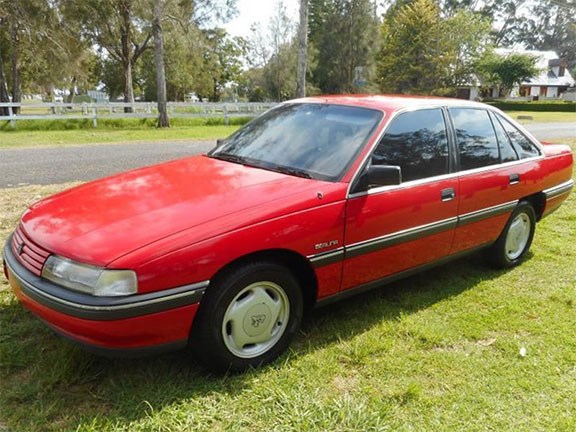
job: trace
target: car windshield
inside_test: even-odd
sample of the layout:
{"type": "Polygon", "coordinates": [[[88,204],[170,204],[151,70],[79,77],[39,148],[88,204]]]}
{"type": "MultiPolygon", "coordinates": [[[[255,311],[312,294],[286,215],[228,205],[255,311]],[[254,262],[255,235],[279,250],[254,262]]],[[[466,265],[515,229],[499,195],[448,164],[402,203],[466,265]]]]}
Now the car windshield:
{"type": "Polygon", "coordinates": [[[382,117],[382,112],[370,109],[338,105],[306,103],[280,105],[252,121],[225,140],[216,148],[209,153],[209,157],[220,159],[285,173],[291,175],[330,181],[337,181],[344,173],[375,129],[382,117]]]}

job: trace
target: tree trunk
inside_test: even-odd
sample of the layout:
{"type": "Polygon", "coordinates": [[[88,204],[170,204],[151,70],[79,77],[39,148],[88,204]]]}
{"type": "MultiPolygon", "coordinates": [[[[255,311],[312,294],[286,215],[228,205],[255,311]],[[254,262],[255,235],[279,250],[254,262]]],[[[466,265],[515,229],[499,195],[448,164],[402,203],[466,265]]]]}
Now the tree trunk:
{"type": "Polygon", "coordinates": [[[297,76],[297,80],[296,97],[301,98],[306,96],[306,83],[307,61],[307,45],[308,23],[308,0],[300,0],[300,22],[298,32],[298,53],[297,76]]]}
{"type": "MultiPolygon", "coordinates": [[[[121,6],[122,20],[123,21],[121,31],[121,44],[125,83],[124,94],[124,102],[133,104],[135,100],[134,99],[132,76],[132,66],[131,43],[130,33],[131,27],[131,10],[129,2],[122,2],[121,6]]],[[[124,112],[129,113],[133,112],[132,107],[125,107],[124,112]]]]}
{"type": "Polygon", "coordinates": [[[163,37],[163,32],[161,22],[163,0],[155,0],[154,5],[153,34],[155,45],[155,56],[156,76],[158,112],[159,113],[157,127],[159,128],[170,127],[167,109],[167,97],[165,73],[163,37]]]}
{"type": "MultiPolygon", "coordinates": [[[[20,73],[19,67],[20,47],[20,41],[18,31],[18,25],[13,18],[10,24],[10,37],[12,45],[12,54],[11,58],[12,64],[12,103],[21,103],[21,96],[20,73]]],[[[12,111],[16,114],[19,114],[19,108],[14,107],[12,111]]]]}
{"type": "MultiPolygon", "coordinates": [[[[9,103],[10,99],[8,91],[6,79],[3,60],[2,51],[4,47],[2,46],[2,42],[0,39],[0,103],[9,103]]],[[[0,115],[5,116],[9,116],[9,111],[8,107],[0,107],[0,115]]],[[[0,17],[0,28],[4,24],[4,20],[0,17]]]]}
{"type": "Polygon", "coordinates": [[[67,97],[66,102],[70,104],[71,103],[73,103],[75,94],[77,78],[75,75],[72,79],[69,90],[69,94],[67,97]]]}

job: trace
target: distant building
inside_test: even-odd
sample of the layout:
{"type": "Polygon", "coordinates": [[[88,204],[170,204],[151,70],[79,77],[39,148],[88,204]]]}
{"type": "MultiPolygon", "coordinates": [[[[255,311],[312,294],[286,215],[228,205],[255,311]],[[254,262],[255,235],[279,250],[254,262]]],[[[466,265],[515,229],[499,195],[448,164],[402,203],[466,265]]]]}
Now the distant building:
{"type": "Polygon", "coordinates": [[[514,53],[530,55],[537,58],[536,67],[541,70],[540,74],[528,81],[524,82],[513,90],[511,96],[550,98],[558,98],[570,87],[575,86],[575,81],[568,69],[566,59],[560,59],[556,53],[552,51],[536,51],[509,49],[497,49],[496,52],[501,55],[505,55],[514,53]]]}

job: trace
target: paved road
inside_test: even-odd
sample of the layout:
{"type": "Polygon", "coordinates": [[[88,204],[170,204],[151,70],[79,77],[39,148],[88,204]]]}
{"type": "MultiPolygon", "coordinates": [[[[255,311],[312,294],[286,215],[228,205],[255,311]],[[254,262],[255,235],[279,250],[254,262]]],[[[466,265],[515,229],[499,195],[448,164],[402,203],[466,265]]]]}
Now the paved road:
{"type": "MultiPolygon", "coordinates": [[[[30,184],[55,184],[76,181],[87,181],[134,168],[205,152],[214,146],[214,142],[204,141],[202,142],[172,142],[137,144],[88,145],[84,146],[43,148],[0,149],[0,188],[13,187],[30,184]]],[[[533,123],[524,126],[539,139],[576,138],[576,123],[563,122],[565,123],[533,123]]]]}
{"type": "Polygon", "coordinates": [[[576,121],[574,122],[566,122],[544,123],[538,123],[526,124],[523,126],[537,138],[543,140],[551,140],[561,138],[576,138],[576,121]]]}
{"type": "Polygon", "coordinates": [[[135,168],[206,152],[214,146],[214,142],[206,141],[198,142],[168,142],[156,143],[93,145],[65,147],[0,149],[0,188],[15,187],[30,184],[39,185],[91,180],[135,168]]]}

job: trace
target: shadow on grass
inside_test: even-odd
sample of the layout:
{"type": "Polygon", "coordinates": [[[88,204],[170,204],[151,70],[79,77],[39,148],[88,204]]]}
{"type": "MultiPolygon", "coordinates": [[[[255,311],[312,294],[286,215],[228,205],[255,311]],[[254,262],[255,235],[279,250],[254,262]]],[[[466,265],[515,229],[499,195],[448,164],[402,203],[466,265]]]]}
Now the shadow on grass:
{"type": "Polygon", "coordinates": [[[217,394],[232,396],[242,393],[256,379],[284,368],[283,362],[314,352],[339,341],[351,338],[386,320],[396,320],[402,315],[415,313],[473,288],[482,281],[496,278],[504,272],[491,270],[481,263],[483,258],[476,254],[469,257],[314,311],[293,344],[291,352],[274,364],[242,375],[228,376],[213,376],[204,371],[184,352],[132,360],[114,360],[99,357],[86,352],[53,334],[14,301],[6,302],[0,309],[0,418],[10,430],[45,430],[76,429],[78,424],[91,424],[105,421],[123,427],[169,405],[182,401],[217,394]]]}

